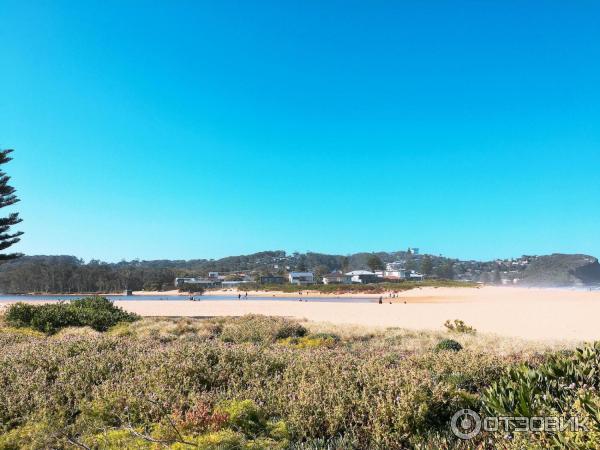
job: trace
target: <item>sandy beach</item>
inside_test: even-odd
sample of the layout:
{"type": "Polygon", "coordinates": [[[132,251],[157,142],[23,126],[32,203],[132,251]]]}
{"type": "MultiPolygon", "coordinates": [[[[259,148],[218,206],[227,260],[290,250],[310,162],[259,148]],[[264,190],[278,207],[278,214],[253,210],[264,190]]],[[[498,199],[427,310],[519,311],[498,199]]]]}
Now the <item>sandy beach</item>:
{"type": "MultiPolygon", "coordinates": [[[[249,293],[248,300],[210,300],[190,301],[184,296],[179,300],[140,300],[136,301],[118,300],[117,304],[127,310],[146,316],[185,316],[196,317],[219,316],[237,316],[251,313],[269,315],[293,317],[313,321],[379,327],[398,327],[417,330],[442,330],[445,320],[461,319],[481,332],[534,340],[600,340],[600,328],[597,321],[600,316],[600,291],[503,287],[459,288],[434,288],[426,287],[399,293],[397,299],[384,295],[384,303],[342,303],[280,300],[252,300],[253,296],[317,297],[317,294],[306,292],[302,295],[258,292],[249,293]]],[[[379,294],[350,294],[346,295],[329,295],[335,297],[369,297],[378,298],[379,294]]],[[[237,295],[237,291],[210,291],[210,295],[237,295]]],[[[171,293],[161,292],[156,295],[175,295],[171,293]]]]}
{"type": "Polygon", "coordinates": [[[481,332],[535,340],[600,340],[600,328],[597,321],[600,316],[600,291],[556,289],[535,289],[504,287],[484,287],[480,288],[422,288],[404,292],[397,298],[384,298],[384,304],[332,303],[276,301],[258,301],[250,299],[239,301],[163,301],[117,302],[125,309],[147,316],[234,316],[252,313],[293,317],[314,321],[382,327],[398,327],[412,329],[440,330],[447,319],[461,319],[481,332]]]}

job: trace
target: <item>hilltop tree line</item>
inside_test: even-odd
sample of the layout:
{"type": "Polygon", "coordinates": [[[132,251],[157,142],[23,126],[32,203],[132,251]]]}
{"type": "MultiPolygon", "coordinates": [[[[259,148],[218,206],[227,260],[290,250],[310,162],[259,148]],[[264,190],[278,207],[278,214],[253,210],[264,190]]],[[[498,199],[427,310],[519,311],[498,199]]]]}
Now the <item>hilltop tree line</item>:
{"type": "MultiPolygon", "coordinates": [[[[216,271],[227,276],[231,280],[242,278],[231,273],[243,272],[257,276],[269,274],[284,274],[292,270],[312,270],[319,277],[335,270],[348,271],[358,269],[381,270],[387,262],[399,259],[397,254],[374,254],[364,253],[347,256],[326,255],[314,253],[285,255],[285,252],[275,251],[241,256],[230,257],[217,260],[206,260],[200,259],[185,261],[162,260],[148,261],[124,261],[117,263],[108,263],[96,260],[86,262],[73,256],[27,256],[0,264],[0,292],[9,293],[45,292],[52,293],[103,292],[119,292],[126,289],[139,290],[172,290],[175,277],[192,276],[207,276],[208,272],[216,271]]],[[[413,259],[411,264],[426,275],[450,279],[454,278],[454,261],[428,256],[413,259]]]]}
{"type": "Polygon", "coordinates": [[[60,293],[95,292],[118,292],[126,289],[143,290],[172,289],[174,277],[188,273],[164,267],[146,267],[133,264],[109,264],[94,260],[86,264],[81,260],[72,256],[45,256],[43,257],[25,257],[10,263],[6,263],[0,267],[0,291],[7,293],[24,293],[37,292],[60,293]]]}

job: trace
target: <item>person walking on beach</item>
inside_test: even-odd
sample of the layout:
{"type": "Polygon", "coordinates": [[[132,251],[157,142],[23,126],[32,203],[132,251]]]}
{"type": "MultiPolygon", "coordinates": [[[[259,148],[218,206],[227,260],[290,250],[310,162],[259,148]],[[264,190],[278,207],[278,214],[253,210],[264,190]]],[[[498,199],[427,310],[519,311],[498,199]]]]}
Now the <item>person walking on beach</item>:
{"type": "Polygon", "coordinates": [[[382,298],[380,295],[379,300],[379,302],[377,303],[382,304],[382,298]]]}
{"type": "Polygon", "coordinates": [[[239,293],[238,296],[238,300],[241,300],[241,293],[239,293]]]}

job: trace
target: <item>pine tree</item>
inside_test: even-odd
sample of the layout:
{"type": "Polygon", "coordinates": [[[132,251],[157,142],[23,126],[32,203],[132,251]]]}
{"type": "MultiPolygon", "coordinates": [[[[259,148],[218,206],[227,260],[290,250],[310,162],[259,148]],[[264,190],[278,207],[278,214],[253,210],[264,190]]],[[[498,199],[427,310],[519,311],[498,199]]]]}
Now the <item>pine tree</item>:
{"type": "MultiPolygon", "coordinates": [[[[0,251],[6,249],[20,241],[20,237],[24,232],[10,233],[10,228],[23,220],[19,218],[18,213],[12,213],[5,217],[0,218],[0,251]]],[[[20,201],[15,194],[15,188],[8,184],[10,177],[4,172],[0,170],[0,208],[8,207],[20,201]]],[[[13,159],[9,155],[13,150],[8,149],[0,151],[0,166],[7,163],[13,159]]],[[[0,254],[0,261],[5,260],[9,260],[17,258],[23,255],[17,253],[10,254],[0,254]]]]}

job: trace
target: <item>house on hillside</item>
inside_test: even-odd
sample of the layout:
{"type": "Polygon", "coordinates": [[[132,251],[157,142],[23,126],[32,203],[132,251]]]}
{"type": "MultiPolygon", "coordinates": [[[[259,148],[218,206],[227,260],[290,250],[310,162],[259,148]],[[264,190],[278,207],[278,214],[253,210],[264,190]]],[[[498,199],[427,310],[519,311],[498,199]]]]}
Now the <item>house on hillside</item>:
{"type": "Polygon", "coordinates": [[[370,271],[362,270],[356,270],[346,273],[345,275],[351,278],[352,283],[360,283],[364,284],[380,282],[380,278],[374,273],[370,271]]]}
{"type": "Polygon", "coordinates": [[[334,273],[331,273],[324,276],[323,276],[322,280],[324,284],[351,284],[352,282],[352,277],[348,275],[338,272],[334,273]]]}
{"type": "Polygon", "coordinates": [[[281,284],[285,283],[285,277],[281,276],[268,275],[266,276],[261,276],[259,279],[260,284],[281,284]]]}
{"type": "Polygon", "coordinates": [[[314,274],[311,272],[290,272],[288,276],[289,282],[292,284],[302,285],[313,284],[314,282],[314,274]]]}
{"type": "Polygon", "coordinates": [[[392,271],[403,270],[405,266],[405,261],[393,261],[395,262],[386,263],[386,267],[385,270],[388,271],[392,271]]]}
{"type": "Polygon", "coordinates": [[[410,281],[423,281],[424,277],[424,275],[420,273],[413,270],[412,270],[408,273],[407,278],[410,281]]]}
{"type": "Polygon", "coordinates": [[[405,269],[405,265],[404,261],[397,261],[386,264],[386,269],[384,272],[384,277],[389,279],[402,280],[407,279],[407,270],[405,269]]]}

